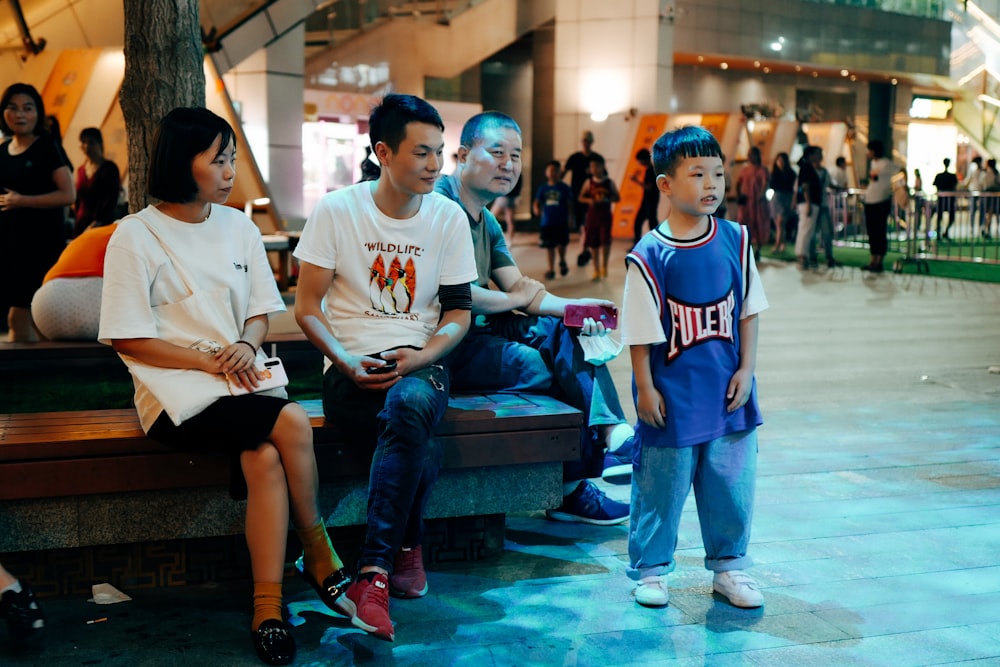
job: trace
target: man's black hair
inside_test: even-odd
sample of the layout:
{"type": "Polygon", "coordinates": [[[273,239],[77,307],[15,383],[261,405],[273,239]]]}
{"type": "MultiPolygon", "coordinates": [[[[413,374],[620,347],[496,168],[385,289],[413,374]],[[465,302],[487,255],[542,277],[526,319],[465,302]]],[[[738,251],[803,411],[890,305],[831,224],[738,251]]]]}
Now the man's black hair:
{"type": "Polygon", "coordinates": [[[395,154],[407,133],[406,126],[413,121],[434,126],[443,131],[444,127],[443,121],[435,108],[423,99],[412,95],[398,94],[387,94],[372,111],[369,120],[369,135],[372,148],[381,141],[395,154]]]}

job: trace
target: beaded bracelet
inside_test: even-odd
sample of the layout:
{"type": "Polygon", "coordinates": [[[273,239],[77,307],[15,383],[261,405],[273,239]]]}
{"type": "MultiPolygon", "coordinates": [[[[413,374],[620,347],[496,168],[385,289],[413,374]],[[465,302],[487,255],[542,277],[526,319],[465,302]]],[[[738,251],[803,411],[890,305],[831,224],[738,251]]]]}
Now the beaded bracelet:
{"type": "Polygon", "coordinates": [[[238,344],[244,344],[250,347],[254,354],[255,356],[257,352],[257,348],[251,343],[245,340],[239,340],[235,342],[238,344]]]}

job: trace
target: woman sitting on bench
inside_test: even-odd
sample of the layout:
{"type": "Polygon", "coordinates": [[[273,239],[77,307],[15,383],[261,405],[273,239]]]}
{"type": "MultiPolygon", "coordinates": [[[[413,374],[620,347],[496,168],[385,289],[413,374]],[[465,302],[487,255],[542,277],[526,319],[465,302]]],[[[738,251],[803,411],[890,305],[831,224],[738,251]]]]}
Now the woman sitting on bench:
{"type": "Polygon", "coordinates": [[[135,383],[135,404],[144,430],[150,438],[177,449],[215,450],[233,456],[243,471],[234,475],[233,489],[246,493],[246,535],[253,577],[252,641],[261,660],[274,666],[294,661],[295,641],[282,617],[282,590],[289,511],[304,549],[304,575],[332,610],[353,618],[356,606],[343,595],[350,580],[330,542],[316,503],[318,479],[310,420],[302,407],[286,398],[284,391],[255,392],[264,377],[256,356],[268,330],[268,313],[285,310],[257,228],[242,212],[223,205],[230,195],[235,175],[234,130],[224,119],[203,108],[177,108],[166,115],[157,131],[149,175],[149,195],[161,201],[120,221],[107,249],[99,341],[112,345],[129,367],[135,383]]]}

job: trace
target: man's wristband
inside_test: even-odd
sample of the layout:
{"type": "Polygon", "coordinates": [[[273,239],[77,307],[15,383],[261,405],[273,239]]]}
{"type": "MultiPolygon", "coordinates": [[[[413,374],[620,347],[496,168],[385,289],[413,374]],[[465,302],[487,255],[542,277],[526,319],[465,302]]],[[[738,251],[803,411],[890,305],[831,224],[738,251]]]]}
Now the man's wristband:
{"type": "Polygon", "coordinates": [[[250,347],[250,348],[256,356],[257,352],[257,349],[253,344],[248,341],[240,339],[240,340],[236,341],[236,344],[244,344],[250,347]]]}

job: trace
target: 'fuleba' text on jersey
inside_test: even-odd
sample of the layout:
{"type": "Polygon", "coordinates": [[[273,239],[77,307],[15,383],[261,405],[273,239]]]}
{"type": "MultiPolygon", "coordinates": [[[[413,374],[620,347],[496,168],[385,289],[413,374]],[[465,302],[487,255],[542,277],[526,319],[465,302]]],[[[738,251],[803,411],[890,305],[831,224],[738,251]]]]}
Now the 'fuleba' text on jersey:
{"type": "Polygon", "coordinates": [[[735,345],[734,330],[734,312],[736,308],[736,298],[731,287],[726,296],[714,303],[700,304],[687,304],[667,297],[667,304],[671,325],[666,363],[669,363],[685,350],[710,340],[723,340],[735,345]]]}

